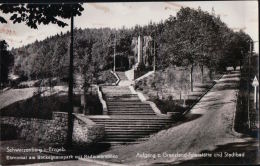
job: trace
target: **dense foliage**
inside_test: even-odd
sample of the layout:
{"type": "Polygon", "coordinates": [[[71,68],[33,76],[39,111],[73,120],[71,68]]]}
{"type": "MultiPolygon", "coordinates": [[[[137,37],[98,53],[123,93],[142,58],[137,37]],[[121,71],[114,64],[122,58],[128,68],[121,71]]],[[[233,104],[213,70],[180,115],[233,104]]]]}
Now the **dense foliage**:
{"type": "MultiPolygon", "coordinates": [[[[13,22],[14,23],[18,23],[25,22],[27,26],[36,29],[38,24],[44,24],[46,25],[50,23],[55,24],[62,27],[67,26],[67,22],[66,24],[62,19],[67,19],[72,17],[70,16],[80,16],[82,11],[84,10],[84,9],[81,4],[74,3],[72,4],[68,4],[64,3],[62,4],[52,3],[54,4],[48,3],[43,4],[45,3],[40,4],[34,3],[29,3],[23,4],[25,3],[17,4],[10,4],[6,3],[8,4],[1,4],[0,7],[0,11],[1,11],[5,14],[10,14],[10,16],[9,20],[13,22]]],[[[8,22],[4,18],[0,16],[0,23],[6,23],[8,22]]]]}
{"type": "Polygon", "coordinates": [[[1,40],[0,43],[0,87],[1,89],[1,85],[7,83],[8,81],[8,74],[13,64],[13,56],[10,51],[7,50],[8,46],[5,40],[1,40]]]}
{"type": "MultiPolygon", "coordinates": [[[[133,56],[133,51],[131,43],[133,38],[138,36],[139,34],[152,36],[155,42],[155,49],[157,62],[156,64],[158,69],[164,69],[172,65],[183,66],[190,70],[192,75],[194,65],[200,66],[203,79],[203,66],[215,70],[223,70],[227,66],[237,66],[241,60],[245,57],[248,52],[251,38],[242,31],[236,32],[232,30],[215,15],[205,12],[200,9],[196,10],[188,8],[181,8],[176,17],[171,16],[165,21],[158,23],[150,23],[144,27],[138,26],[128,29],[124,28],[117,30],[108,28],[94,29],[75,29],[75,35],[74,48],[75,58],[74,65],[79,73],[85,73],[91,70],[92,72],[94,66],[96,70],[103,70],[112,69],[113,64],[114,46],[118,57],[128,57],[133,56]]],[[[14,70],[17,74],[29,77],[35,77],[66,76],[68,65],[69,32],[63,34],[59,34],[49,37],[42,41],[37,41],[32,44],[16,49],[12,50],[15,56],[15,65],[14,70]]]]}

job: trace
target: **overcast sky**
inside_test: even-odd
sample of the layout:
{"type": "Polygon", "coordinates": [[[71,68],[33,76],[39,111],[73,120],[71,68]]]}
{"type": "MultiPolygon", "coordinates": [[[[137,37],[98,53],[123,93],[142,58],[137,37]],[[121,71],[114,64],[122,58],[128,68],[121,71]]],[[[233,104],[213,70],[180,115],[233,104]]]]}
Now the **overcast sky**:
{"type": "MultiPolygon", "coordinates": [[[[96,28],[105,27],[120,28],[124,26],[127,27],[132,27],[137,24],[142,25],[148,24],[149,21],[158,22],[166,19],[171,15],[175,16],[178,11],[181,7],[190,7],[196,9],[200,6],[202,10],[207,11],[211,13],[213,7],[216,15],[220,15],[221,19],[231,28],[237,31],[241,29],[250,35],[254,41],[258,41],[258,3],[257,1],[203,1],[201,2],[197,1],[191,2],[150,2],[104,3],[86,3],[83,5],[84,9],[82,16],[75,18],[75,26],[83,28],[96,28]]],[[[49,36],[54,35],[62,31],[64,32],[69,30],[69,26],[61,28],[56,25],[39,26],[37,30],[31,29],[23,24],[13,24],[9,22],[8,24],[0,24],[0,39],[5,39],[11,47],[19,47],[35,41],[36,39],[41,40],[49,36]]],[[[254,44],[257,51],[258,49],[258,42],[254,44]]],[[[6,16],[0,13],[2,15],[6,18],[6,16]]]]}

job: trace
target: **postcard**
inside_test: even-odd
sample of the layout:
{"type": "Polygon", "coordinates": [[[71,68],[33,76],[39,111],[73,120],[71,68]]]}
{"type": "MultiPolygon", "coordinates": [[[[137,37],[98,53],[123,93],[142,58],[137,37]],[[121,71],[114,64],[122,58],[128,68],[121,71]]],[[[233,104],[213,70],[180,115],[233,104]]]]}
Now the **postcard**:
{"type": "Polygon", "coordinates": [[[258,1],[121,1],[73,1],[58,1],[52,2],[28,1],[10,2],[0,1],[0,118],[1,132],[0,165],[61,166],[110,166],[125,165],[129,166],[176,165],[180,166],[201,165],[226,165],[259,164],[259,34],[258,1]]]}

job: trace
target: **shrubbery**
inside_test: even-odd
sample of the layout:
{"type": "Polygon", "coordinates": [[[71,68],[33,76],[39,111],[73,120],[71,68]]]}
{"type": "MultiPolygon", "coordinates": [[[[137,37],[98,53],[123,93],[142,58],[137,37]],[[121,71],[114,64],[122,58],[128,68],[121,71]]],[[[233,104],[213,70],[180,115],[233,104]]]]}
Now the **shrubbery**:
{"type": "Polygon", "coordinates": [[[153,99],[155,100],[152,100],[157,106],[161,111],[163,114],[167,114],[167,112],[178,112],[182,113],[187,109],[185,108],[181,106],[180,107],[179,101],[166,99],[162,100],[158,99],[153,99]]]}

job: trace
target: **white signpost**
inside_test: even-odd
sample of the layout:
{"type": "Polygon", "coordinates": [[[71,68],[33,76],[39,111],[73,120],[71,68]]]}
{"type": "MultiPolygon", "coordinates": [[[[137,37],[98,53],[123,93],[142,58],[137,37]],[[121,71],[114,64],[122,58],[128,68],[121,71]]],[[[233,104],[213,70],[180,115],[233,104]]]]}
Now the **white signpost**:
{"type": "Polygon", "coordinates": [[[257,99],[257,88],[259,84],[259,83],[256,76],[255,76],[253,81],[252,84],[254,87],[254,102],[256,105],[257,99]]]}

